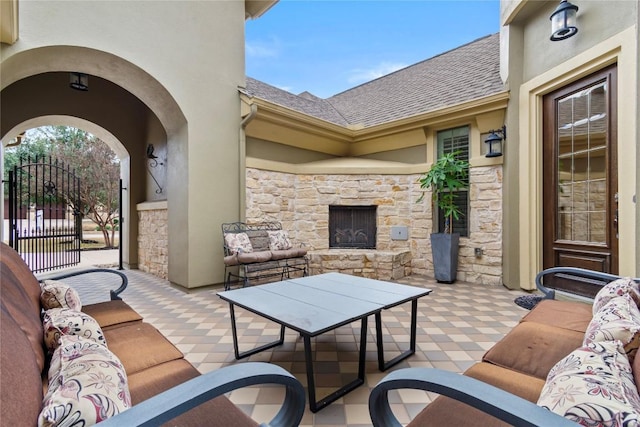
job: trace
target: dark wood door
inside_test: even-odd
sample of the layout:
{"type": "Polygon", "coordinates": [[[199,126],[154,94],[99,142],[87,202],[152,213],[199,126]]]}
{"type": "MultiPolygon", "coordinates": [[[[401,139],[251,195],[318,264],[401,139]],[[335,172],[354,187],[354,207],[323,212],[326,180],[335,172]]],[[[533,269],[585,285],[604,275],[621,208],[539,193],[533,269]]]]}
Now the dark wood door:
{"type": "Polygon", "coordinates": [[[614,274],[618,273],[618,234],[617,213],[616,66],[613,65],[545,96],[543,102],[543,267],[565,266],[585,268],[614,274]]]}

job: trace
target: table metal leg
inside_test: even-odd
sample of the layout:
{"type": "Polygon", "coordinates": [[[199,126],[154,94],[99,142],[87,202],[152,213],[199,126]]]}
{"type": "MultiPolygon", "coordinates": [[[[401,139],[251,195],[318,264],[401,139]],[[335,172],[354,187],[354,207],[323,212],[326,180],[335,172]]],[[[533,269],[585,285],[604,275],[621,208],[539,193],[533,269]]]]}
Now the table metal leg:
{"type": "Polygon", "coordinates": [[[359,359],[358,378],[318,401],[316,401],[316,393],[313,366],[310,337],[307,335],[303,335],[308,385],[308,390],[310,410],[315,413],[348,393],[364,383],[365,373],[366,348],[367,334],[367,317],[363,317],[361,321],[361,331],[359,355],[359,359]]]}
{"type": "Polygon", "coordinates": [[[378,366],[380,371],[384,371],[397,364],[411,355],[415,353],[416,345],[417,323],[417,299],[411,300],[411,315],[410,338],[410,344],[409,349],[387,362],[384,361],[384,354],[382,330],[382,325],[381,312],[375,313],[376,329],[376,336],[378,359],[378,366]]]}
{"type": "Polygon", "coordinates": [[[280,335],[279,340],[275,341],[241,353],[239,351],[237,331],[236,321],[234,308],[234,304],[229,303],[232,326],[232,332],[235,356],[236,360],[250,356],[257,353],[283,344],[284,340],[285,328],[282,324],[281,326],[280,335]]]}

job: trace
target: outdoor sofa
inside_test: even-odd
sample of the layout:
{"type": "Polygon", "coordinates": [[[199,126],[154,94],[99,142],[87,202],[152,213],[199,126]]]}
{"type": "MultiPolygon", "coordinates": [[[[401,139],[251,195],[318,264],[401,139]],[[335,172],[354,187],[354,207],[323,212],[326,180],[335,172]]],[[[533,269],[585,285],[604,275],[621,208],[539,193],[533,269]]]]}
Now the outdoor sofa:
{"type": "Polygon", "coordinates": [[[98,422],[106,426],[160,425],[172,419],[171,425],[190,426],[255,426],[259,425],[232,403],[224,394],[238,388],[258,384],[274,384],[285,387],[285,397],[279,412],[268,425],[286,427],[297,425],[304,414],[305,395],[303,386],[287,371],[276,365],[264,363],[241,363],[202,375],[184,358],[182,353],[155,328],[144,321],[140,315],[117,296],[127,285],[126,275],[113,270],[90,270],[94,273],[110,272],[121,277],[122,283],[107,302],[82,306],[77,293],[60,281],[46,281],[41,285],[18,254],[7,245],[0,243],[0,354],[0,420],[2,425],[17,426],[54,425],[53,420],[62,420],[62,425],[89,425],[98,422]]]}
{"type": "Polygon", "coordinates": [[[369,402],[370,415],[374,426],[400,426],[390,407],[389,392],[400,389],[417,389],[440,394],[412,420],[409,426],[483,426],[562,426],[566,425],[605,426],[640,425],[640,398],[637,393],[640,382],[640,359],[636,354],[640,341],[640,296],[637,280],[582,269],[558,267],[541,272],[535,281],[545,297],[500,341],[486,352],[482,360],[469,368],[463,375],[438,369],[422,368],[401,369],[390,373],[371,391],[369,402]],[[548,284],[551,278],[579,283],[578,290],[591,285],[594,299],[581,301],[556,298],[558,294],[548,284]]]}

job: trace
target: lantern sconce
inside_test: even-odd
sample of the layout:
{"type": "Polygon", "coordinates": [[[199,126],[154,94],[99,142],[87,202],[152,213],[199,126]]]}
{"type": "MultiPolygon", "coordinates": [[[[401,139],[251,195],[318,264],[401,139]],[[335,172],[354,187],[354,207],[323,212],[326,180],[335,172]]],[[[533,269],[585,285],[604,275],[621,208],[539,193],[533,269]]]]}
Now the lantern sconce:
{"type": "Polygon", "coordinates": [[[88,75],[83,73],[75,72],[70,72],[70,87],[76,90],[81,91],[88,91],[89,86],[88,85],[88,75]]]}
{"type": "Polygon", "coordinates": [[[503,156],[502,148],[503,144],[503,140],[506,140],[506,124],[501,129],[493,130],[489,130],[489,135],[484,142],[488,145],[488,149],[487,154],[484,156],[488,158],[503,156]]]}
{"type": "Polygon", "coordinates": [[[577,33],[578,29],[576,25],[576,18],[578,7],[572,4],[566,0],[562,0],[550,17],[552,28],[552,33],[550,37],[550,41],[557,41],[569,38],[577,33]]]}

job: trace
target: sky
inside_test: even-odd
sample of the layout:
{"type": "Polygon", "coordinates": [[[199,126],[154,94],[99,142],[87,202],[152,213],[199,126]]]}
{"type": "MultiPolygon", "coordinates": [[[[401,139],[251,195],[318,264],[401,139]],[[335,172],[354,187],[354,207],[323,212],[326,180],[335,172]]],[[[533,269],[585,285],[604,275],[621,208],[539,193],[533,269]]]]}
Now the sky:
{"type": "Polygon", "coordinates": [[[246,22],[246,75],[296,94],[306,91],[322,98],[326,98],[397,70],[440,54],[485,36],[499,32],[499,0],[280,0],[260,18],[246,22]]]}

